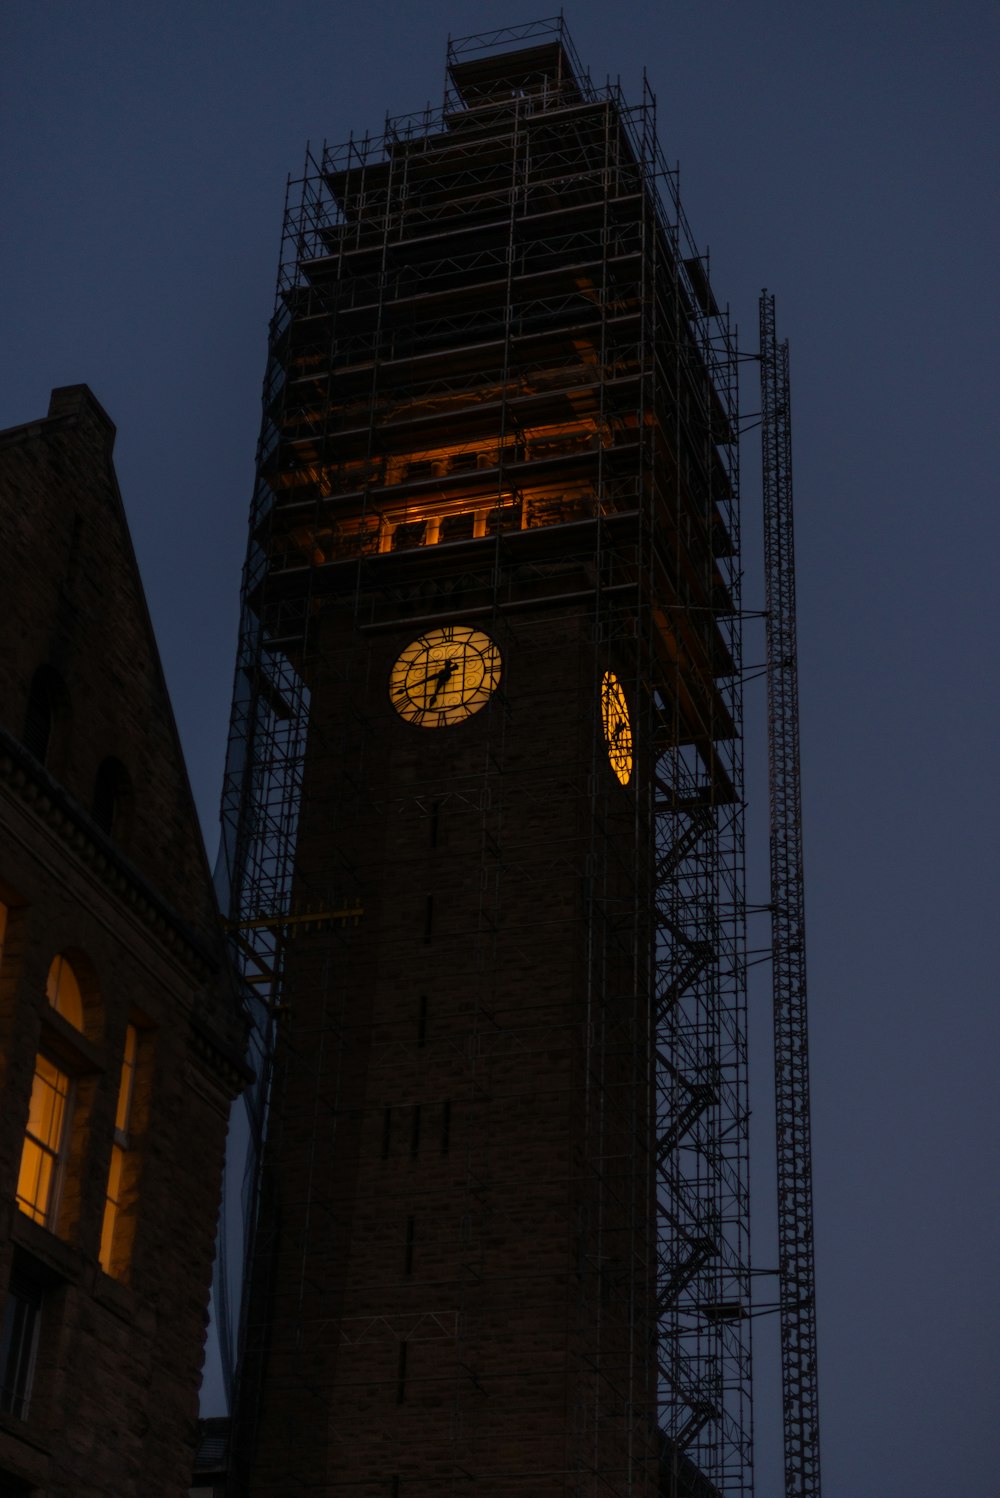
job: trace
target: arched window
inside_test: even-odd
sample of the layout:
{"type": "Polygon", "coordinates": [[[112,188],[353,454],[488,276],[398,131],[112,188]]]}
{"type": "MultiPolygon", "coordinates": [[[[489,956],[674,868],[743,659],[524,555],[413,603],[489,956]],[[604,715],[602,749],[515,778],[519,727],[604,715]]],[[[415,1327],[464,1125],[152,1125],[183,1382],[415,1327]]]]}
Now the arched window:
{"type": "Polygon", "coordinates": [[[66,692],[60,674],[49,665],[42,665],[31,678],[27,707],[24,713],[24,732],[20,738],[23,746],[44,764],[52,737],[52,730],[58,717],[65,712],[67,707],[66,692]]]}
{"type": "Polygon", "coordinates": [[[50,967],[46,985],[46,996],[51,1007],[79,1031],[84,1032],[84,1015],[82,995],[77,977],[72,967],[65,957],[60,954],[55,957],[50,967]]]}
{"type": "MultiPolygon", "coordinates": [[[[42,1226],[52,1227],[56,1218],[65,1159],[69,1141],[74,1082],[63,1064],[41,1050],[37,1053],[16,1193],[18,1207],[42,1226]]],[[[84,1033],[84,1006],[78,978],[69,961],[60,954],[55,957],[50,967],[46,984],[46,997],[51,1008],[80,1033],[84,1033]]]]}
{"type": "Polygon", "coordinates": [[[95,779],[92,807],[92,816],[101,830],[110,835],[120,832],[126,815],[131,796],[131,780],[123,764],[115,757],[108,757],[100,764],[95,779]]]}

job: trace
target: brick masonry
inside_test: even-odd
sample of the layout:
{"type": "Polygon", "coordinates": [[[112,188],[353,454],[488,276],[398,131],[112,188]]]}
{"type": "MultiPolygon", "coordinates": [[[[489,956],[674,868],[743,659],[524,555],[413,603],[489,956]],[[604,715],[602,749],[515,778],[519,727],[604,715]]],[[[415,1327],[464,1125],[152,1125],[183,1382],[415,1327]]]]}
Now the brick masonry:
{"type": "Polygon", "coordinates": [[[173,1498],[188,1493],[228,1106],[243,1077],[243,1023],[227,966],[205,856],[112,465],[114,427],[85,386],[54,390],[48,418],[0,434],[0,595],[4,600],[5,637],[0,659],[0,897],[9,911],[0,971],[0,1293],[6,1293],[12,1268],[44,1287],[37,1354],[27,1411],[0,1415],[0,1488],[68,1498],[173,1498]],[[36,1051],[56,1057],[73,1077],[72,1119],[59,1207],[46,1227],[27,1218],[14,1201],[36,1051]],[[123,1199],[109,1275],[97,1262],[125,1029],[135,1023],[140,1041],[123,1199]],[[66,954],[80,977],[86,1011],[83,1037],[54,1015],[44,996],[48,966],[56,953],[66,954]],[[31,682],[39,667],[48,667],[59,684],[44,765],[22,743],[31,682]],[[109,836],[91,816],[98,767],[112,755],[127,776],[109,836]]]}

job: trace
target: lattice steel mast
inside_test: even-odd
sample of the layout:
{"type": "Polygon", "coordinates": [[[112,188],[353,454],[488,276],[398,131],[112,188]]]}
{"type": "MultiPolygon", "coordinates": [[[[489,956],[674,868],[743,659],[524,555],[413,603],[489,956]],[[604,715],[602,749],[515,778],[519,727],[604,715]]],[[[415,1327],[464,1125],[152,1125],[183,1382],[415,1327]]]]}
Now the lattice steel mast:
{"type": "Polygon", "coordinates": [[[770,809],[770,864],[772,927],[780,1309],[786,1498],[820,1498],[820,1473],[804,908],[795,593],[788,341],[776,342],[774,298],[764,291],[760,299],[760,333],[770,809]]]}

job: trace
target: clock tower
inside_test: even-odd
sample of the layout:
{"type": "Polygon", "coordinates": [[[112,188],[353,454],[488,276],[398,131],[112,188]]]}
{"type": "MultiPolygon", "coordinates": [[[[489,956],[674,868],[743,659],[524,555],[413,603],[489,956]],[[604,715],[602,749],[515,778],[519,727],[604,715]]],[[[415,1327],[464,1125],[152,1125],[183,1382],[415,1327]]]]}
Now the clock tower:
{"type": "Polygon", "coordinates": [[[445,106],[309,160],[289,217],[270,351],[224,812],[233,934],[257,997],[257,1171],[234,1438],[238,1491],[266,1498],[301,1490],[333,1495],[651,1495],[749,1491],[747,1277],[734,349],[654,142],[650,97],[637,106],[589,83],[560,20],[451,43],[445,106]]]}

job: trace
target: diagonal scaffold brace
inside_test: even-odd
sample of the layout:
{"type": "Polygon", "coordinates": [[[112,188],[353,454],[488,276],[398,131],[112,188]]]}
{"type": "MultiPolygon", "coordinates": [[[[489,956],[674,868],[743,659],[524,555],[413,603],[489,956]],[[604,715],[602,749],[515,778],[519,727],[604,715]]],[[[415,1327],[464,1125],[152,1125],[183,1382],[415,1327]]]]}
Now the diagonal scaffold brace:
{"type": "Polygon", "coordinates": [[[763,291],[760,300],[760,348],[770,810],[770,853],[777,1158],[777,1192],[780,1300],[779,1307],[783,1395],[785,1498],[820,1498],[820,1459],[804,899],[797,662],[789,364],[787,340],[777,343],[774,297],[763,291]]]}

